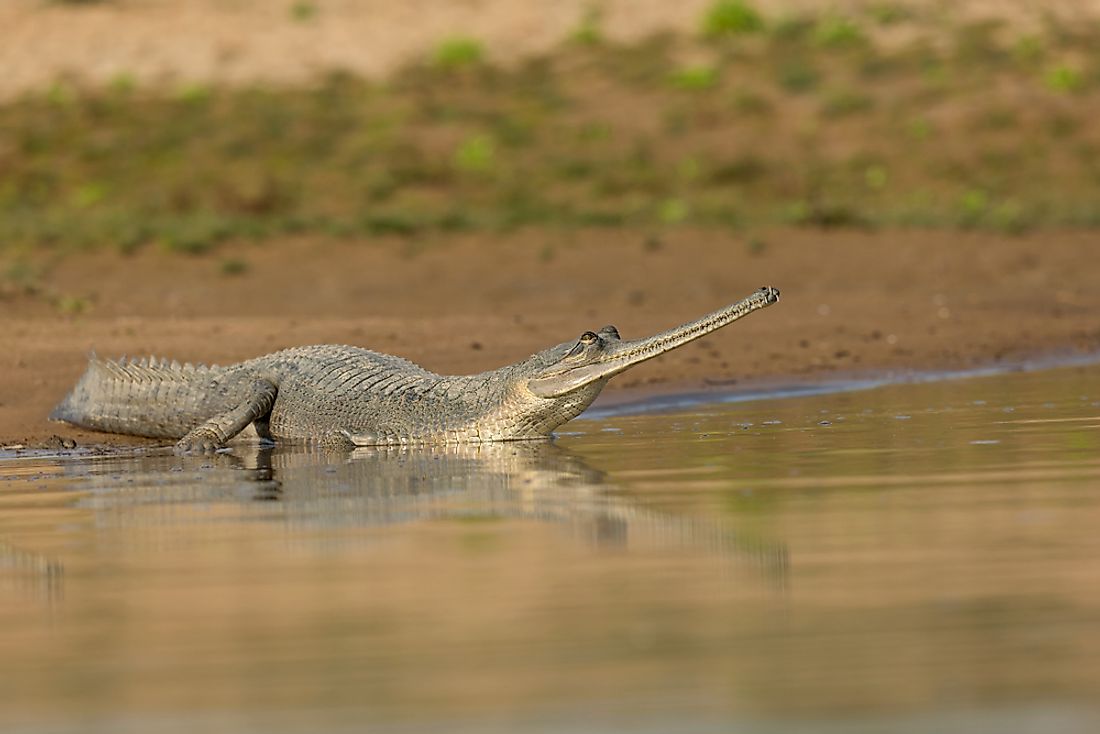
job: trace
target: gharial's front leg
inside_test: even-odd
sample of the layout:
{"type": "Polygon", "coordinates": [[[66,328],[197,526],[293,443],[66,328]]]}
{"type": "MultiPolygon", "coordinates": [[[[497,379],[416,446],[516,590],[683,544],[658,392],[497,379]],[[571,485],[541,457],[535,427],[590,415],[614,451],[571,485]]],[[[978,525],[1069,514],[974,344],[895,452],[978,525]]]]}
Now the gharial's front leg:
{"type": "Polygon", "coordinates": [[[270,380],[261,378],[251,383],[248,397],[229,410],[214,416],[192,430],[177,442],[175,449],[178,453],[212,451],[223,446],[252,422],[261,420],[270,414],[278,392],[277,386],[270,380]]]}

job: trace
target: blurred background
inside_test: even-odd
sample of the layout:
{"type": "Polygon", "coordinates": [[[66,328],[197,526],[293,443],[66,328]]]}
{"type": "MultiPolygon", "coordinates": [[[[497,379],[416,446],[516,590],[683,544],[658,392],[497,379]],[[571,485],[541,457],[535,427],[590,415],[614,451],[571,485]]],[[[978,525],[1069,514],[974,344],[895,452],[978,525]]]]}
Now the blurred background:
{"type": "MultiPolygon", "coordinates": [[[[765,227],[974,229],[1008,235],[1058,227],[1093,227],[1100,223],[1100,128],[1093,124],[1100,100],[1100,48],[1094,3],[800,2],[703,1],[522,3],[485,1],[392,3],[348,0],[226,1],[90,0],[8,0],[0,10],[0,122],[0,235],[10,283],[29,276],[12,263],[22,251],[98,248],[125,252],[149,246],[197,254],[243,240],[268,241],[303,233],[330,238],[434,238],[462,232],[495,233],[533,227],[658,229],[694,226],[749,232],[765,227]]],[[[747,236],[750,254],[768,246],[747,236]]]]}

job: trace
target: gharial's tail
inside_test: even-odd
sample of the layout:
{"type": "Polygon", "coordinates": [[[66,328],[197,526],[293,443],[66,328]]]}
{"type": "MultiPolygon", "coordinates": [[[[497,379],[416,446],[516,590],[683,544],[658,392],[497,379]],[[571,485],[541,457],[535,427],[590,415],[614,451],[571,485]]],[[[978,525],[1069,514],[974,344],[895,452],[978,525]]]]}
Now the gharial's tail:
{"type": "Polygon", "coordinates": [[[49,418],[96,430],[158,438],[179,438],[212,415],[226,398],[211,389],[211,382],[224,374],[224,368],[213,366],[183,364],[156,359],[102,360],[92,355],[87,369],[72,390],[51,413],[49,418]]]}

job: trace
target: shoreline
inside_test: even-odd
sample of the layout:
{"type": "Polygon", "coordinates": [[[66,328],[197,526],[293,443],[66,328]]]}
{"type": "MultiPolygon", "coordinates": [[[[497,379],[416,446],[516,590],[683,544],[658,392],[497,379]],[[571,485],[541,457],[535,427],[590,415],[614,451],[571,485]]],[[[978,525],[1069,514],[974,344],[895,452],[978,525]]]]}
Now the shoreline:
{"type": "Polygon", "coordinates": [[[934,367],[915,370],[883,370],[819,375],[817,379],[787,379],[782,375],[756,380],[735,390],[694,390],[650,393],[621,390],[599,400],[576,420],[603,418],[686,408],[697,405],[749,402],[872,390],[882,387],[984,378],[1013,373],[1028,373],[1067,369],[1086,369],[1100,364],[1100,351],[1089,353],[1066,352],[1062,351],[1035,355],[1007,362],[993,362],[960,369],[938,369],[934,367]]]}
{"type": "Polygon", "coordinates": [[[236,245],[232,253],[248,264],[243,274],[223,275],[219,253],[187,257],[152,250],[131,255],[71,253],[43,271],[39,292],[0,295],[6,323],[0,342],[0,444],[34,445],[57,434],[81,444],[140,445],[143,440],[90,432],[48,422],[45,417],[81,375],[91,350],[104,357],[153,355],[183,361],[228,364],[300,344],[345,343],[400,356],[441,374],[470,374],[497,368],[606,324],[615,324],[626,339],[652,334],[721,307],[768,283],[783,290],[781,302],[729,327],[637,367],[611,381],[603,400],[621,402],[629,395],[721,391],[779,377],[804,383],[850,373],[969,369],[1057,354],[1100,353],[1100,294],[1095,287],[1093,232],[1041,232],[1012,238],[982,233],[778,230],[755,234],[773,243],[762,254],[745,247],[746,235],[729,231],[669,230],[660,249],[647,248],[645,230],[576,231],[562,237],[534,231],[487,237],[456,235],[410,255],[403,241],[331,242],[308,239],[236,245]],[[554,236],[555,256],[546,258],[544,246],[554,236]],[[86,304],[80,313],[65,312],[65,305],[86,304]]]}
{"type": "MultiPolygon", "coordinates": [[[[1100,351],[1084,354],[1065,351],[1032,355],[1021,360],[988,363],[960,369],[879,370],[832,374],[796,379],[781,375],[757,378],[734,390],[692,388],[688,385],[667,384],[664,388],[641,388],[608,390],[587,410],[574,420],[601,420],[613,417],[682,410],[701,405],[764,401],[873,390],[882,387],[984,378],[1011,373],[1026,373],[1068,369],[1086,369],[1100,364],[1100,351]]],[[[49,437],[36,436],[19,443],[0,439],[0,461],[13,458],[85,455],[106,455],[136,451],[170,451],[170,445],[161,440],[87,431],[63,423],[51,422],[59,430],[49,437]],[[77,442],[70,434],[77,433],[96,439],[77,442]]],[[[562,426],[560,433],[569,433],[570,422],[562,426]]]]}

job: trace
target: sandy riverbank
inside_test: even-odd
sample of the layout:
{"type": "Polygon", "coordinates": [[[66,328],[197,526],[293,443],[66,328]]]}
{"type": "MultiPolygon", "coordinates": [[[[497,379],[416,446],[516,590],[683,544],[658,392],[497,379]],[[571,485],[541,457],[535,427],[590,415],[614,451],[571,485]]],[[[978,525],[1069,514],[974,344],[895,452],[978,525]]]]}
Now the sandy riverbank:
{"type": "Polygon", "coordinates": [[[782,288],[781,303],[708,338],[632,370],[612,382],[606,397],[621,400],[626,392],[659,393],[705,389],[727,390],[774,378],[816,380],[835,373],[965,367],[1044,354],[1100,351],[1100,291],[1096,290],[1095,234],[1071,232],[1008,238],[958,233],[774,231],[750,237],[679,229],[661,239],[631,231],[568,233],[529,232],[491,238],[456,236],[416,245],[398,241],[363,243],[297,240],[234,248],[235,265],[227,269],[223,255],[188,257],[148,250],[130,257],[107,253],[67,256],[40,278],[46,297],[8,293],[0,302],[6,321],[0,344],[0,444],[40,445],[56,434],[84,444],[123,444],[135,441],[49,423],[45,417],[81,373],[91,349],[104,356],[153,354],[181,360],[228,363],[290,346],[314,343],[349,343],[404,356],[439,372],[465,373],[493,368],[610,322],[628,337],[656,332],[732,301],[764,284],[782,288]],[[60,314],[58,304],[82,313],[60,314]]]}

